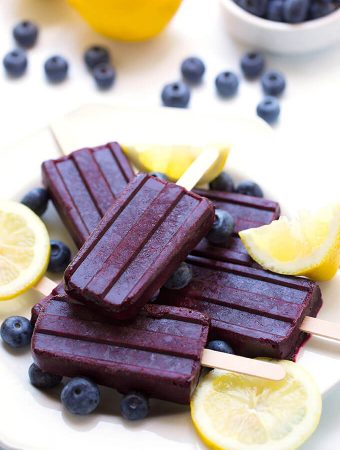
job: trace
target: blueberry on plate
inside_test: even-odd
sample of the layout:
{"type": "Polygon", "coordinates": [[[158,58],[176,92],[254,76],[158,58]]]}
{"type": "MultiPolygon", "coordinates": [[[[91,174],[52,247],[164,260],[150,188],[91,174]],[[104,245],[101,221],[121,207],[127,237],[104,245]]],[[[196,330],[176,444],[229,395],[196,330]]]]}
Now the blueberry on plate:
{"type": "Polygon", "coordinates": [[[3,65],[7,74],[12,77],[19,77],[23,75],[26,71],[28,64],[26,55],[24,51],[19,49],[16,49],[6,54],[3,60],[3,65]]]}
{"type": "Polygon", "coordinates": [[[165,181],[169,181],[168,176],[167,178],[166,174],[159,172],[150,172],[150,175],[165,181]]]}
{"type": "Polygon", "coordinates": [[[232,348],[228,343],[228,342],[221,340],[211,340],[213,341],[209,341],[206,348],[216,351],[230,354],[234,354],[234,352],[232,348]]]}
{"type": "Polygon", "coordinates": [[[122,417],[127,420],[134,421],[144,419],[149,413],[149,403],[148,399],[144,394],[137,392],[130,392],[121,399],[120,404],[120,409],[122,417]]]}
{"type": "Polygon", "coordinates": [[[95,66],[92,73],[95,81],[98,88],[104,90],[111,88],[115,80],[116,76],[115,70],[113,68],[109,63],[102,63],[96,66],[95,66]]]}
{"type": "Polygon", "coordinates": [[[272,71],[268,71],[262,75],[261,80],[261,84],[265,94],[272,96],[277,96],[283,93],[285,89],[286,85],[286,82],[284,76],[279,72],[271,70],[272,71]]]}
{"type": "Polygon", "coordinates": [[[181,72],[184,79],[192,83],[198,83],[201,81],[205,71],[205,66],[203,62],[200,58],[191,56],[187,58],[182,62],[181,67],[181,72]]]}
{"type": "Polygon", "coordinates": [[[43,389],[53,388],[61,383],[63,377],[58,375],[48,373],[41,370],[37,365],[33,363],[29,369],[29,378],[32,385],[38,388],[43,389]]]}
{"type": "Polygon", "coordinates": [[[105,47],[97,45],[95,45],[90,47],[85,51],[84,56],[84,60],[87,67],[91,70],[95,67],[100,64],[107,63],[105,64],[109,63],[110,59],[110,55],[109,50],[105,47]]]}
{"type": "Polygon", "coordinates": [[[48,207],[49,195],[46,189],[42,188],[35,188],[30,191],[21,199],[21,203],[30,208],[33,212],[39,216],[43,215],[48,207]]]}
{"type": "Polygon", "coordinates": [[[48,271],[55,273],[59,273],[64,272],[66,268],[69,264],[71,260],[71,252],[69,248],[62,241],[56,240],[51,240],[50,243],[51,248],[50,259],[48,267],[48,271]]]}
{"type": "Polygon", "coordinates": [[[245,195],[256,197],[263,197],[263,192],[259,185],[252,181],[247,181],[240,182],[236,188],[235,192],[245,195]]]}
{"type": "Polygon", "coordinates": [[[177,290],[182,289],[188,285],[191,281],[193,276],[191,268],[187,263],[183,262],[180,265],[171,276],[165,284],[164,287],[168,288],[169,289],[175,289],[177,290]]]}
{"type": "Polygon", "coordinates": [[[235,223],[233,218],[230,213],[224,210],[216,209],[215,212],[215,220],[213,225],[206,237],[210,243],[217,245],[226,244],[232,235],[234,231],[235,223]]]}
{"type": "Polygon", "coordinates": [[[38,28],[36,24],[28,20],[25,20],[20,22],[14,27],[13,32],[13,36],[17,44],[25,48],[30,48],[34,46],[37,40],[38,34],[38,28]]]}
{"type": "Polygon", "coordinates": [[[50,82],[57,83],[64,81],[66,78],[68,73],[68,69],[69,65],[65,58],[61,56],[56,55],[47,59],[44,65],[45,74],[47,78],[50,82]]]}
{"type": "Polygon", "coordinates": [[[235,3],[243,9],[251,14],[261,17],[265,16],[268,0],[235,0],[235,3]]]}
{"type": "Polygon", "coordinates": [[[219,176],[212,181],[211,181],[209,185],[210,189],[220,191],[229,192],[233,192],[234,190],[234,182],[231,176],[225,172],[221,172],[219,176]]]}
{"type": "Polygon", "coordinates": [[[277,121],[280,114],[280,106],[279,102],[276,97],[270,96],[266,96],[257,106],[257,115],[268,123],[271,124],[275,123],[277,121]]]}
{"type": "Polygon", "coordinates": [[[322,1],[321,0],[319,1],[312,1],[309,8],[308,14],[308,18],[314,20],[328,15],[335,11],[337,7],[334,3],[322,1]]]}
{"type": "Polygon", "coordinates": [[[284,21],[288,23],[300,23],[305,21],[307,17],[310,2],[307,0],[285,0],[283,8],[283,13],[284,21]]]}
{"type": "Polygon", "coordinates": [[[190,91],[188,87],[184,83],[180,82],[176,82],[165,85],[161,94],[161,98],[164,106],[171,107],[175,107],[184,108],[188,106],[190,98],[190,91]]]}
{"type": "Polygon", "coordinates": [[[218,94],[223,97],[231,97],[235,95],[237,93],[239,85],[239,80],[236,74],[230,71],[225,71],[216,76],[215,83],[215,84],[218,94]]]}
{"type": "Polygon", "coordinates": [[[267,8],[266,17],[269,20],[278,22],[282,22],[284,21],[283,16],[283,9],[284,1],[286,0],[269,0],[267,8]]]}
{"type": "Polygon", "coordinates": [[[87,415],[93,412],[97,407],[100,401],[100,393],[97,385],[88,379],[86,378],[77,377],[71,380],[66,384],[61,393],[61,401],[64,406],[70,413],[78,415],[87,415]]]}
{"type": "Polygon", "coordinates": [[[263,72],[265,65],[264,57],[260,54],[255,52],[249,52],[242,57],[240,65],[243,73],[246,78],[251,79],[257,78],[263,72]]]}
{"type": "Polygon", "coordinates": [[[1,336],[4,342],[13,348],[19,348],[27,346],[30,344],[32,334],[33,330],[32,326],[30,322],[27,318],[20,316],[10,316],[2,323],[0,331],[1,336]]]}

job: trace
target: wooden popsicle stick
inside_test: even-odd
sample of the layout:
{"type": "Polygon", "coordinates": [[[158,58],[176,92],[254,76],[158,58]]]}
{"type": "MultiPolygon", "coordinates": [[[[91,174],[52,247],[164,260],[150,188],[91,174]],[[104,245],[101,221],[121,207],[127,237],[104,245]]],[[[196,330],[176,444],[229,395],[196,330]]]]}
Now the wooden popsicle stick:
{"type": "Polygon", "coordinates": [[[276,381],[282,380],[285,376],[286,372],[283,366],[264,361],[228,354],[207,349],[204,349],[201,364],[206,367],[226,370],[238,373],[276,381]]]}
{"type": "Polygon", "coordinates": [[[217,161],[220,155],[219,151],[216,149],[207,149],[201,153],[194,161],[176,183],[179,186],[183,187],[189,191],[193,189],[205,174],[217,161]]]}
{"type": "Polygon", "coordinates": [[[304,331],[311,334],[328,338],[340,341],[340,324],[335,323],[315,318],[307,316],[302,323],[300,327],[300,330],[304,331]]]}
{"type": "Polygon", "coordinates": [[[46,296],[50,295],[52,291],[57,285],[54,281],[44,276],[44,277],[40,279],[40,281],[31,289],[33,289],[38,292],[45,296],[46,296]]]}

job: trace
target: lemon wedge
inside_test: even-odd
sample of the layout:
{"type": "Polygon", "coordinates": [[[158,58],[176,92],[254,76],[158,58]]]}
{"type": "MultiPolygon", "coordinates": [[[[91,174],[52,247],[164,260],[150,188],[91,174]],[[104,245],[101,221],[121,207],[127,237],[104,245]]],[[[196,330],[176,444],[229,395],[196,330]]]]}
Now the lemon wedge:
{"type": "Polygon", "coordinates": [[[43,275],[46,271],[49,260],[50,250],[50,245],[49,236],[46,228],[42,221],[29,208],[19,203],[11,201],[0,201],[0,300],[5,300],[15,297],[24,292],[34,285],[43,275]]]}
{"type": "Polygon", "coordinates": [[[230,151],[230,146],[226,145],[214,145],[199,147],[180,145],[139,145],[135,146],[124,146],[123,149],[128,157],[138,170],[145,172],[160,172],[166,174],[169,179],[176,182],[188,168],[191,164],[201,153],[209,148],[219,151],[220,156],[216,162],[200,181],[200,184],[208,183],[217,177],[223,170],[230,151]]]}
{"type": "Polygon", "coordinates": [[[283,365],[286,370],[286,377],[280,381],[271,381],[258,378],[215,369],[203,378],[198,385],[191,401],[191,414],[194,425],[203,441],[212,449],[221,450],[286,450],[297,449],[314,431],[319,423],[322,407],[321,395],[315,382],[306,370],[291,361],[276,361],[270,360],[270,362],[283,365]]]}
{"type": "Polygon", "coordinates": [[[266,269],[274,272],[291,275],[302,275],[317,281],[329,280],[336,274],[340,263],[340,205],[333,205],[321,209],[315,212],[302,212],[295,218],[291,220],[284,216],[268,225],[242,231],[239,234],[248,252],[254,260],[266,269]]]}

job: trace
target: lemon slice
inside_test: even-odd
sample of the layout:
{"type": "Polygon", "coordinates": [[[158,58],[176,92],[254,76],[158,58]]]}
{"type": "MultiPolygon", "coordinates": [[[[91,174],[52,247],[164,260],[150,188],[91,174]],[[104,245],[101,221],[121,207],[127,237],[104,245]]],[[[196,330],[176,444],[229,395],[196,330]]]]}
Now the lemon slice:
{"type": "Polygon", "coordinates": [[[284,216],[268,225],[242,231],[239,234],[248,252],[252,258],[266,269],[279,273],[291,275],[303,275],[317,281],[329,280],[336,274],[340,263],[340,204],[323,208],[313,213],[303,212],[291,221],[284,216]]]}
{"type": "Polygon", "coordinates": [[[177,181],[183,174],[197,157],[204,151],[209,148],[219,151],[220,156],[217,161],[201,180],[200,184],[208,183],[217,177],[223,170],[231,148],[227,145],[213,145],[201,147],[178,145],[167,146],[165,145],[138,145],[136,146],[124,146],[123,150],[138,170],[145,172],[161,172],[167,175],[170,180],[177,181]]]}
{"type": "Polygon", "coordinates": [[[12,298],[24,292],[34,285],[42,277],[46,270],[49,261],[50,249],[50,245],[49,236],[46,228],[42,221],[28,208],[22,204],[11,201],[0,201],[0,300],[4,300],[12,298]]]}
{"type": "Polygon", "coordinates": [[[269,361],[283,365],[286,370],[286,377],[280,381],[271,381],[258,378],[215,369],[203,378],[196,389],[191,402],[191,413],[194,424],[203,441],[210,447],[217,450],[284,450],[297,449],[315,430],[319,422],[322,406],[321,396],[316,384],[306,370],[291,361],[269,361]]]}

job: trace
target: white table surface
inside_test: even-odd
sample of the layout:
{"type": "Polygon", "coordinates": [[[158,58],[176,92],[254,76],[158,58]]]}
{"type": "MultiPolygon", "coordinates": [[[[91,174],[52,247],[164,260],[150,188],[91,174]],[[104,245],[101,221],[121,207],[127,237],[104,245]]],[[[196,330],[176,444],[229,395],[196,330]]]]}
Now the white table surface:
{"type": "MultiPolygon", "coordinates": [[[[222,70],[239,70],[238,64],[240,56],[247,48],[233,41],[227,34],[217,0],[184,0],[182,7],[168,29],[157,39],[148,43],[130,44],[111,42],[93,32],[66,4],[64,0],[0,0],[0,55],[15,47],[10,33],[13,25],[20,19],[33,19],[39,24],[41,33],[37,47],[29,51],[29,70],[26,76],[19,80],[7,80],[5,74],[0,72],[0,117],[1,121],[0,146],[0,165],[2,148],[48,124],[53,119],[85,103],[95,103],[124,104],[138,106],[158,106],[160,102],[160,90],[165,83],[179,79],[179,64],[184,57],[194,54],[203,58],[208,68],[204,83],[192,91],[191,108],[197,110],[239,113],[251,117],[262,94],[258,82],[241,82],[239,95],[235,99],[226,101],[217,98],[213,82],[215,75],[222,70]],[[114,64],[117,70],[117,79],[114,88],[107,92],[98,92],[83,65],[82,56],[84,48],[95,43],[111,47],[114,64]],[[70,61],[70,74],[67,81],[57,86],[51,86],[45,81],[42,67],[45,59],[54,54],[63,54],[70,61]]],[[[320,171],[327,171],[327,176],[322,177],[323,183],[328,182],[330,192],[338,191],[339,157],[340,45],[317,54],[295,57],[267,56],[267,66],[282,71],[287,77],[288,88],[282,100],[282,114],[280,122],[275,128],[278,142],[292,161],[292,172],[281,177],[288,183],[294,179],[298,186],[297,177],[303,178],[303,172],[308,169],[308,158],[320,158],[320,171]]],[[[320,425],[316,433],[302,448],[306,450],[332,450],[339,447],[340,431],[340,386],[328,393],[324,400],[324,410],[320,425]]],[[[315,194],[320,174],[315,173],[315,194]]]]}

